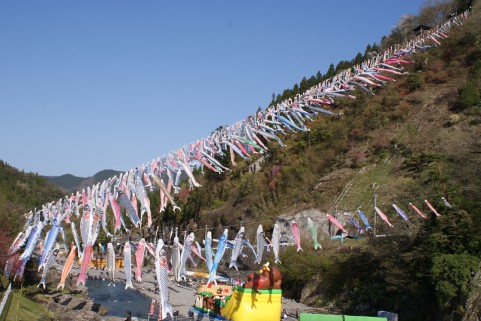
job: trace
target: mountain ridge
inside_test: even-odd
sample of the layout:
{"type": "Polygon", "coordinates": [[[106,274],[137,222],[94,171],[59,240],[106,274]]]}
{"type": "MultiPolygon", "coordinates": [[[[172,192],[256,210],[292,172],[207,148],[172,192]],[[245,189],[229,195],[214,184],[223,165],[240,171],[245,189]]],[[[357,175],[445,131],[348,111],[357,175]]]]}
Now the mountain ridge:
{"type": "Polygon", "coordinates": [[[70,174],[65,174],[58,176],[42,176],[47,179],[47,181],[56,186],[70,193],[76,192],[105,180],[123,172],[119,171],[110,169],[106,169],[98,172],[91,176],[87,177],[81,177],[70,174]]]}

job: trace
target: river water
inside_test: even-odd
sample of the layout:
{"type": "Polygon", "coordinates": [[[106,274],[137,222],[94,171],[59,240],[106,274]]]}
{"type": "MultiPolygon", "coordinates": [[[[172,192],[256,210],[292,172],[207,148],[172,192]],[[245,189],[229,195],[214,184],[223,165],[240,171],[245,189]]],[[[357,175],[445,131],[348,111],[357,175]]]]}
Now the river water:
{"type": "Polygon", "coordinates": [[[109,281],[89,279],[87,282],[89,297],[93,299],[95,303],[108,307],[109,311],[108,316],[113,316],[126,318],[128,316],[127,311],[132,311],[132,317],[136,317],[140,319],[147,319],[150,308],[151,299],[138,291],[131,289],[125,290],[125,283],[120,281],[116,282],[116,286],[108,286],[109,281]]]}

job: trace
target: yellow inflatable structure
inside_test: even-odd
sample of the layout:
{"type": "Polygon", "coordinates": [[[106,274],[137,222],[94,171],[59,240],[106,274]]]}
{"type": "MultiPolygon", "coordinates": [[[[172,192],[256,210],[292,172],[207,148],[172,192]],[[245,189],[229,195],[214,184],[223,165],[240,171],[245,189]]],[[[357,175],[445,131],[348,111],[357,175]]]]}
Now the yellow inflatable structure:
{"type": "Polygon", "coordinates": [[[251,289],[247,289],[242,287],[236,287],[234,292],[224,308],[222,309],[221,314],[223,317],[232,321],[243,321],[247,320],[252,321],[279,321],[281,314],[282,290],[278,289],[257,290],[257,292],[251,289]]]}
{"type": "MultiPolygon", "coordinates": [[[[89,264],[89,267],[92,268],[106,268],[107,266],[106,258],[92,258],[89,264]]],[[[116,261],[116,269],[120,269],[124,267],[124,264],[123,259],[119,258],[117,258],[116,261]]],[[[82,263],[82,262],[79,258],[78,263],[81,267],[82,263]]]]}

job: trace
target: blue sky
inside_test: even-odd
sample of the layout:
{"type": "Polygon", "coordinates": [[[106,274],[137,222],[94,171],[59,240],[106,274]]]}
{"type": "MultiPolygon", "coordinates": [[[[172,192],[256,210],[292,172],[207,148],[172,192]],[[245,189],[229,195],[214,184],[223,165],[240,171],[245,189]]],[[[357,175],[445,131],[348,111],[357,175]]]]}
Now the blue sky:
{"type": "Polygon", "coordinates": [[[341,2],[329,1],[41,1],[0,1],[0,159],[20,169],[46,175],[73,174],[79,176],[89,176],[103,169],[127,170],[207,135],[216,127],[233,123],[268,105],[273,93],[277,94],[319,71],[325,73],[330,63],[351,59],[359,52],[363,52],[367,44],[377,42],[397,23],[401,15],[417,13],[424,0],[401,1],[345,0],[341,2]]]}

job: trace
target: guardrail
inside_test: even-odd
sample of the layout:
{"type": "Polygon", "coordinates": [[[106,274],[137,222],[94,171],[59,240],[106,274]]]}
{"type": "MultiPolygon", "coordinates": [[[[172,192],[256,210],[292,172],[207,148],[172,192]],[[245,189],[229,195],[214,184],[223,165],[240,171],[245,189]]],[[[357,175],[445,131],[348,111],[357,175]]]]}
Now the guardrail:
{"type": "MultiPolygon", "coordinates": [[[[7,289],[0,305],[0,320],[2,320],[2,316],[3,310],[7,302],[11,292],[11,283],[10,283],[7,289]]],[[[8,313],[8,308],[7,311],[8,313]]]]}

